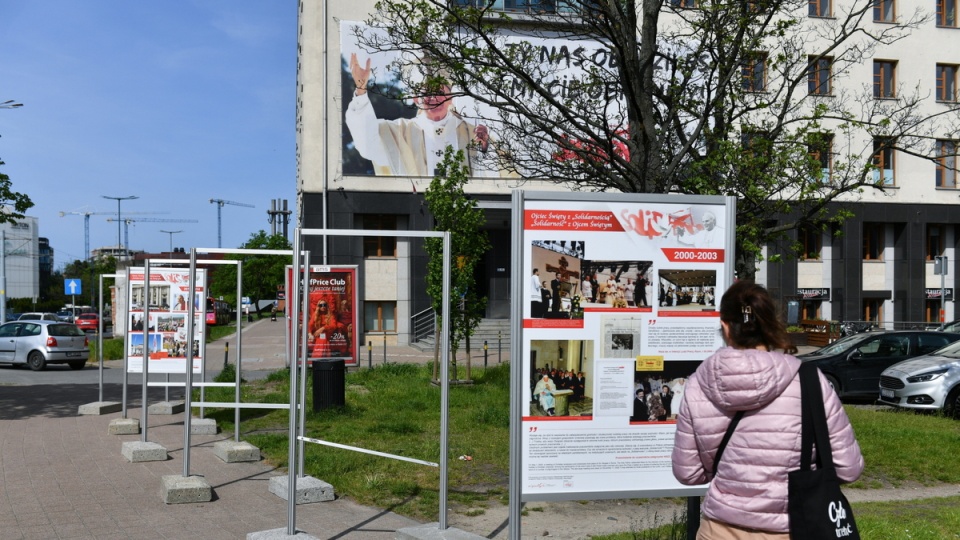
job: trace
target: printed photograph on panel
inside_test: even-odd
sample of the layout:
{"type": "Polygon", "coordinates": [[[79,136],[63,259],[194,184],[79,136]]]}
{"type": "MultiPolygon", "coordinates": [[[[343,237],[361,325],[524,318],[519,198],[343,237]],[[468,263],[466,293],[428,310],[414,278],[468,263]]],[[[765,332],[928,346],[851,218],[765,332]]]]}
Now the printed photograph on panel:
{"type": "Polygon", "coordinates": [[[656,363],[645,362],[638,360],[634,380],[633,410],[630,419],[630,423],[655,422],[668,422],[675,421],[683,395],[687,380],[696,370],[700,363],[699,361],[667,361],[656,363]]]}
{"type": "Polygon", "coordinates": [[[532,340],[529,360],[530,388],[529,416],[542,417],[589,417],[593,415],[593,390],[590,386],[594,366],[593,357],[594,342],[582,340],[532,340]]]}
{"type": "Polygon", "coordinates": [[[582,319],[583,299],[581,295],[580,272],[585,246],[583,241],[553,240],[532,241],[532,263],[533,267],[526,290],[530,305],[530,318],[582,319]]]}
{"type": "Polygon", "coordinates": [[[661,314],[671,311],[689,312],[706,311],[712,312],[716,311],[716,270],[690,269],[661,269],[658,273],[659,288],[658,295],[658,302],[661,314]]]}

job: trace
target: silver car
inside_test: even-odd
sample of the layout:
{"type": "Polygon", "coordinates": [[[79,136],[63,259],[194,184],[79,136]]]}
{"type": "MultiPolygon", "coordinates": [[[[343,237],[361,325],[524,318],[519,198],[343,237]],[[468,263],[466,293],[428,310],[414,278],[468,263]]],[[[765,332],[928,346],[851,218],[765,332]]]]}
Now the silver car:
{"type": "Polygon", "coordinates": [[[960,340],[926,355],[895,364],[882,372],[880,380],[880,403],[906,408],[921,410],[941,410],[950,415],[960,418],[960,340]]]}
{"type": "Polygon", "coordinates": [[[82,369],[89,358],[89,342],[85,333],[73,324],[42,320],[23,320],[0,325],[0,363],[25,364],[35,371],[43,370],[50,363],[66,363],[73,369],[82,369]]]}

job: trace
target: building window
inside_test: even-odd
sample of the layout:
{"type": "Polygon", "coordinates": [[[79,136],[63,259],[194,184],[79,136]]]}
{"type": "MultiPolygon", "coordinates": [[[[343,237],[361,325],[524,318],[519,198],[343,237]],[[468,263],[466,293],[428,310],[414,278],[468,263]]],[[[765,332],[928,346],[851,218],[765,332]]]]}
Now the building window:
{"type": "Polygon", "coordinates": [[[943,188],[957,188],[956,178],[957,174],[956,168],[957,164],[957,143],[952,140],[938,140],[936,143],[936,187],[943,188]]]}
{"type": "Polygon", "coordinates": [[[818,300],[801,300],[800,316],[801,320],[817,320],[821,319],[821,311],[822,301],[818,300]]]}
{"type": "Polygon", "coordinates": [[[747,92],[761,92],[765,90],[765,84],[766,80],[765,73],[765,67],[767,54],[762,52],[755,52],[747,55],[741,67],[742,77],[742,89],[747,92]]]}
{"type": "Polygon", "coordinates": [[[818,260],[821,258],[822,244],[822,231],[815,227],[804,226],[799,228],[798,233],[798,241],[802,249],[801,255],[801,259],[808,260],[818,260]]]}
{"type": "Polygon", "coordinates": [[[810,135],[808,145],[808,152],[814,163],[812,165],[818,169],[814,171],[814,176],[812,180],[823,183],[829,183],[832,177],[833,135],[828,133],[816,133],[810,135]]]}
{"type": "Polygon", "coordinates": [[[874,0],[873,13],[873,20],[877,22],[894,23],[896,17],[895,0],[874,0]]]}
{"type": "Polygon", "coordinates": [[[937,26],[954,28],[957,27],[957,19],[956,15],[957,9],[957,0],[937,0],[936,7],[936,16],[937,26]]]}
{"type": "Polygon", "coordinates": [[[894,141],[890,139],[882,138],[874,139],[874,149],[873,164],[874,168],[873,172],[873,183],[883,186],[895,186],[895,181],[894,171],[895,165],[895,151],[893,147],[894,141]]]}
{"type": "MultiPolygon", "coordinates": [[[[396,248],[397,241],[396,237],[365,236],[363,241],[364,243],[364,257],[397,257],[396,248]]],[[[389,214],[364,214],[359,216],[362,221],[361,228],[367,230],[397,230],[397,216],[389,214]]]]}
{"type": "Polygon", "coordinates": [[[883,322],[883,299],[863,299],[863,305],[864,321],[879,323],[883,322]]]}
{"type": "Polygon", "coordinates": [[[809,61],[808,78],[808,93],[812,95],[832,95],[831,80],[831,73],[833,57],[820,57],[810,57],[809,61]]]}
{"type": "Polygon", "coordinates": [[[364,332],[368,333],[373,332],[396,332],[396,302],[386,301],[364,301],[364,332]]]}
{"type": "Polygon", "coordinates": [[[810,17],[830,17],[832,14],[832,4],[831,0],[809,0],[808,7],[808,13],[810,17]]]}
{"type": "Polygon", "coordinates": [[[937,64],[936,69],[936,100],[943,102],[957,102],[957,77],[958,65],[937,64]]]}
{"type": "Polygon", "coordinates": [[[896,79],[895,75],[897,63],[895,61],[879,60],[875,60],[873,65],[874,83],[874,97],[879,99],[896,97],[896,88],[895,90],[896,79]]]}
{"type": "Polygon", "coordinates": [[[670,5],[676,8],[687,8],[685,9],[696,8],[697,4],[696,0],[670,0],[670,5]]]}
{"type": "Polygon", "coordinates": [[[863,260],[883,260],[883,255],[885,240],[885,224],[881,223],[864,223],[863,228],[863,260]]]}
{"type": "Polygon", "coordinates": [[[926,229],[926,244],[925,257],[927,261],[933,261],[935,258],[943,255],[945,247],[945,226],[941,224],[927,224],[926,229]]]}

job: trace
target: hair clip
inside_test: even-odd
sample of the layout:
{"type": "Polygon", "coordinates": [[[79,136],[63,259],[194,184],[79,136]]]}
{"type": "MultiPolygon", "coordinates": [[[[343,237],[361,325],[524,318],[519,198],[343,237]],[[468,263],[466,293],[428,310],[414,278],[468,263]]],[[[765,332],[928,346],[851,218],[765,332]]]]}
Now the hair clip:
{"type": "Polygon", "coordinates": [[[744,306],[743,308],[742,306],[742,311],[744,318],[743,322],[746,323],[750,322],[750,317],[752,313],[752,308],[748,306],[744,306]]]}

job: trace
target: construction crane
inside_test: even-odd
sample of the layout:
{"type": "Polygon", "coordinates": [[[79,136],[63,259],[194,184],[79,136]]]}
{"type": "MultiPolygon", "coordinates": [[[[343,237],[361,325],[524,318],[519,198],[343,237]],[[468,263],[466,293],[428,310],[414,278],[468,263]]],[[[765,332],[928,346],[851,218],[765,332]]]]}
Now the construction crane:
{"type": "MultiPolygon", "coordinates": [[[[61,211],[58,216],[62,217],[69,215],[80,215],[84,216],[85,261],[89,259],[90,244],[89,237],[89,223],[91,215],[113,215],[115,212],[89,212],[67,211],[61,211]]],[[[169,212],[128,212],[127,215],[158,214],[166,214],[169,212]]]]}
{"type": "MultiPolygon", "coordinates": [[[[198,220],[190,219],[169,219],[147,218],[123,218],[124,230],[124,243],[129,250],[129,243],[128,232],[130,223],[145,222],[163,222],[174,223],[172,222],[181,223],[198,223],[198,220]]],[[[108,218],[107,222],[116,222],[116,218],[108,218]]]]}
{"type": "Polygon", "coordinates": [[[255,206],[253,205],[220,199],[211,198],[208,202],[217,204],[217,213],[218,235],[218,248],[222,248],[222,231],[221,210],[223,206],[227,204],[244,207],[255,208],[255,206]]]}

